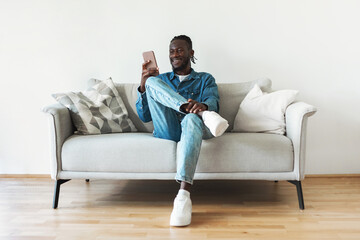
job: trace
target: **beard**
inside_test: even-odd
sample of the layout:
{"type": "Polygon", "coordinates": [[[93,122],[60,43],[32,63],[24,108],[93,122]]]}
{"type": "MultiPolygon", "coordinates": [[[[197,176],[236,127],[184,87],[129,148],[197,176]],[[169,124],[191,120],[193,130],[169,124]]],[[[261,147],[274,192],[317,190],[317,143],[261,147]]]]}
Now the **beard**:
{"type": "Polygon", "coordinates": [[[190,58],[188,57],[189,58],[184,58],[184,60],[180,66],[176,67],[171,63],[173,71],[175,72],[185,70],[190,62],[190,58]]]}

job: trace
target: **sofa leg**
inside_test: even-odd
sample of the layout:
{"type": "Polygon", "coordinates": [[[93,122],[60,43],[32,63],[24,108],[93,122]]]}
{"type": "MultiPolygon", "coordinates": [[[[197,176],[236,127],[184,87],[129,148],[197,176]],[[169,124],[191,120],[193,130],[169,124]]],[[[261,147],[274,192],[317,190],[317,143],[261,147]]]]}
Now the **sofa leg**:
{"type": "Polygon", "coordinates": [[[89,182],[89,179],[86,179],[86,182],[89,182]]]}
{"type": "Polygon", "coordinates": [[[56,179],[55,186],[53,202],[53,207],[55,210],[58,206],[58,202],[59,198],[60,188],[61,184],[62,184],[70,180],[71,179],[58,179],[57,181],[56,179]]]}
{"type": "Polygon", "coordinates": [[[299,208],[303,210],[305,208],[304,204],[303,195],[301,183],[301,181],[287,181],[295,185],[297,189],[297,192],[299,204],[299,208]]]}

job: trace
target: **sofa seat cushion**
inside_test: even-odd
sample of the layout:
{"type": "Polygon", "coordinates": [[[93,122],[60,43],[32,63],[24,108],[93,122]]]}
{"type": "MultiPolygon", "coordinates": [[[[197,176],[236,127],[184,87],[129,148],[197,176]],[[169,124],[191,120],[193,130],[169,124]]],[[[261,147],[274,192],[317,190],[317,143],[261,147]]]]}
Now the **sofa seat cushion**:
{"type": "Polygon", "coordinates": [[[225,133],[223,136],[203,141],[198,164],[196,172],[212,173],[229,172],[284,172],[293,171],[294,164],[293,161],[293,149],[291,140],[285,136],[272,134],[258,133],[225,133]]]}
{"type": "Polygon", "coordinates": [[[154,138],[151,133],[111,133],[113,134],[95,135],[90,135],[84,136],[74,135],[67,139],[64,144],[62,150],[62,170],[67,171],[96,172],[129,172],[133,173],[156,172],[176,172],[175,158],[176,156],[176,143],[172,141],[162,139],[154,138]]]}

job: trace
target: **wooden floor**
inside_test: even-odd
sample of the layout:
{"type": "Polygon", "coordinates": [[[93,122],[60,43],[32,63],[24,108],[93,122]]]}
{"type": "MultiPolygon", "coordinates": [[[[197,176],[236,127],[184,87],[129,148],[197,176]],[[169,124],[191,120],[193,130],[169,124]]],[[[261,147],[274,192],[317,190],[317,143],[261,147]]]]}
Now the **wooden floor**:
{"type": "Polygon", "coordinates": [[[277,239],[360,239],[360,178],[308,178],[303,181],[305,211],[299,210],[295,186],[287,182],[247,181],[197,181],[191,194],[193,203],[193,218],[190,226],[181,228],[169,227],[169,218],[172,208],[172,203],[177,191],[178,185],[175,181],[130,181],[94,180],[87,183],[83,180],[72,180],[62,185],[58,210],[52,209],[52,202],[54,181],[47,178],[0,178],[0,240],[29,239],[39,240],[102,239],[188,239],[277,239]]]}

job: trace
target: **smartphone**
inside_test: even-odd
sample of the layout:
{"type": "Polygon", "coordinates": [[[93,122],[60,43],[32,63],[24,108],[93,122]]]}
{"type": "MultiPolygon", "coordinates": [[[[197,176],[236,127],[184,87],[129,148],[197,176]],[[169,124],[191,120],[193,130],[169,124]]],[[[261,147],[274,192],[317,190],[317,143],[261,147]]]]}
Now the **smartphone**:
{"type": "Polygon", "coordinates": [[[145,62],[149,60],[150,60],[150,62],[147,66],[148,70],[150,68],[158,68],[154,52],[152,51],[146,51],[148,52],[143,52],[143,57],[145,62]]]}

